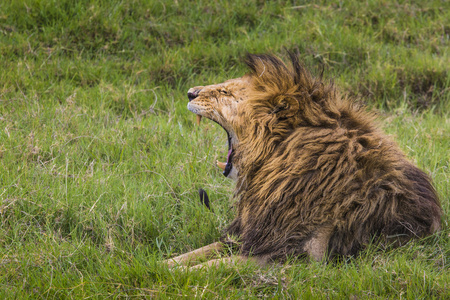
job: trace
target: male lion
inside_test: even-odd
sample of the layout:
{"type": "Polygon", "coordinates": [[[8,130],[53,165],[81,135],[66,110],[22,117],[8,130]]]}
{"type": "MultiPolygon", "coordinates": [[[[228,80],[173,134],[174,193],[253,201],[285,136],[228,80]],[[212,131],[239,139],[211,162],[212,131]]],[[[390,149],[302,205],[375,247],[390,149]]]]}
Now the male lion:
{"type": "Polygon", "coordinates": [[[312,76],[299,62],[297,55],[289,53],[291,63],[289,67],[278,58],[268,55],[248,55],[246,61],[251,73],[216,85],[193,87],[188,92],[188,109],[199,116],[208,118],[221,125],[228,135],[228,152],[226,164],[218,162],[225,176],[236,180],[237,215],[227,229],[221,241],[165,261],[170,265],[187,264],[203,256],[209,256],[229,242],[229,236],[236,237],[239,255],[224,259],[217,259],[197,266],[212,265],[225,260],[244,260],[250,257],[262,264],[273,260],[282,261],[288,257],[307,255],[318,261],[333,255],[354,255],[372,241],[400,245],[414,237],[423,237],[434,233],[440,229],[441,210],[438,198],[428,176],[406,159],[400,148],[376,127],[372,115],[346,98],[341,96],[332,85],[312,76]]]}

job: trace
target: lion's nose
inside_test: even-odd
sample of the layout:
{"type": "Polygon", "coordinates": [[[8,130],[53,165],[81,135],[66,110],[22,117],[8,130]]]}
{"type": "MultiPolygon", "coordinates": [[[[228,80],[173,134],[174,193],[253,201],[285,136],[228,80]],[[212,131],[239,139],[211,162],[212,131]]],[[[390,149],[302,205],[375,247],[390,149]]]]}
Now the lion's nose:
{"type": "Polygon", "coordinates": [[[187,95],[189,99],[189,101],[193,100],[193,99],[197,98],[200,91],[199,89],[190,88],[187,94],[187,95]]]}

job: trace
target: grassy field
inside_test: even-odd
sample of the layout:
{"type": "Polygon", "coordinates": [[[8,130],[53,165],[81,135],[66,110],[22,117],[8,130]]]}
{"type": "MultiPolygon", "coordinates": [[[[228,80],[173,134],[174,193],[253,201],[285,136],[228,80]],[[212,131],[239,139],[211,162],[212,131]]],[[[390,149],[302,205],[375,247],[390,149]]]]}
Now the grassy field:
{"type": "Polygon", "coordinates": [[[450,75],[450,1],[316,1],[254,1],[50,0],[1,0],[0,9],[0,298],[16,299],[117,298],[226,298],[441,299],[450,298],[450,75]],[[187,89],[192,86],[216,83],[246,73],[242,59],[247,52],[284,54],[286,50],[299,50],[306,64],[318,70],[323,66],[327,78],[332,78],[341,89],[379,112],[380,122],[412,160],[433,177],[445,213],[442,232],[425,240],[412,242],[403,248],[387,251],[367,250],[359,256],[341,262],[326,264],[297,261],[262,269],[252,265],[196,271],[171,270],[159,264],[159,260],[214,242],[232,217],[232,182],[223,177],[213,162],[226,158],[226,137],[224,131],[212,122],[204,121],[200,127],[194,125],[194,115],[187,111],[187,89]],[[199,205],[197,188],[204,188],[209,194],[215,214],[199,205]]]}

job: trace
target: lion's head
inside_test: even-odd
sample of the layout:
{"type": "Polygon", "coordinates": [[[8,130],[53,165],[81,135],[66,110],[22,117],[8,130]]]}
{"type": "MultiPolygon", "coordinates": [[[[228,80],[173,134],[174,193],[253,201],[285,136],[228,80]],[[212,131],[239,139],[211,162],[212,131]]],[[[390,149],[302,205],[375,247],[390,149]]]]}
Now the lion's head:
{"type": "Polygon", "coordinates": [[[220,84],[205,86],[199,86],[189,89],[188,94],[189,101],[188,105],[188,109],[197,115],[197,120],[200,124],[201,117],[205,117],[219,124],[227,132],[228,144],[228,153],[226,163],[218,162],[218,166],[222,169],[225,176],[233,179],[237,179],[237,167],[233,163],[233,159],[239,139],[238,135],[242,126],[242,121],[241,117],[244,110],[243,105],[248,99],[250,92],[249,86],[250,80],[249,75],[244,77],[233,79],[220,84]]]}

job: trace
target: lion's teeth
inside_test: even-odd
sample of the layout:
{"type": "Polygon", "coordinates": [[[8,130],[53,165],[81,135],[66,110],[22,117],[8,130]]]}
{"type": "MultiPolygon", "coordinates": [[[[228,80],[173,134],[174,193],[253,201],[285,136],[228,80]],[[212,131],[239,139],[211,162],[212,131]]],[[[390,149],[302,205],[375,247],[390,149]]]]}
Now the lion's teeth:
{"type": "Polygon", "coordinates": [[[196,121],[197,125],[201,125],[200,124],[202,117],[201,115],[196,115],[196,121]]]}
{"type": "Polygon", "coordinates": [[[224,171],[226,167],[226,163],[220,162],[218,161],[216,162],[218,167],[224,171]]]}

